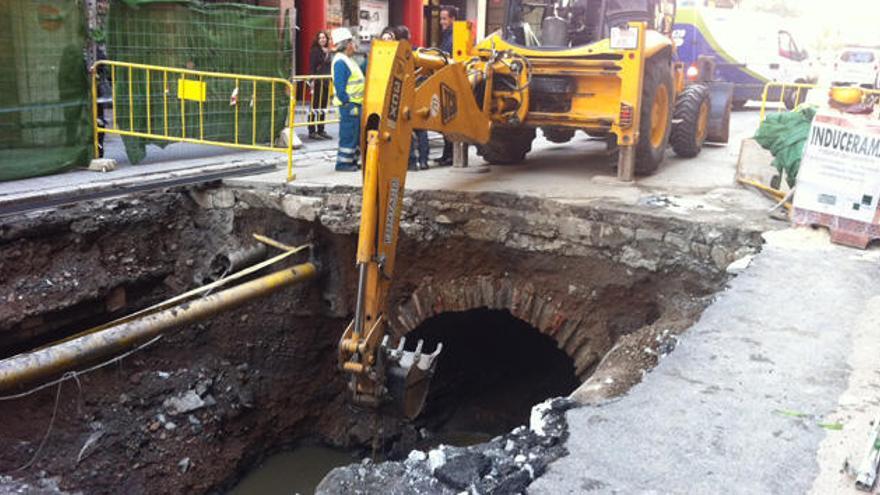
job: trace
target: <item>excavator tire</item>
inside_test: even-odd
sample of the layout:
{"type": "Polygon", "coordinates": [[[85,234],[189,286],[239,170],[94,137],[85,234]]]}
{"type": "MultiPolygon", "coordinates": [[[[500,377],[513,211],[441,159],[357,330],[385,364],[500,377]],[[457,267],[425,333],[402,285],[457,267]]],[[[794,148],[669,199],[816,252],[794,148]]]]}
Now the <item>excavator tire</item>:
{"type": "Polygon", "coordinates": [[[490,139],[486,144],[477,146],[477,152],[487,163],[495,165],[507,165],[521,162],[532,147],[532,143],[536,134],[534,128],[495,127],[492,131],[490,139]]]}
{"type": "Polygon", "coordinates": [[[674,121],[670,138],[670,144],[677,155],[684,158],[692,158],[697,156],[700,152],[708,134],[710,108],[709,89],[703,85],[690,85],[679,96],[675,104],[674,121]]]}
{"type": "Polygon", "coordinates": [[[574,129],[562,128],[544,127],[542,130],[544,137],[549,141],[554,143],[563,144],[569,142],[574,137],[575,131],[574,129]]]}
{"type": "Polygon", "coordinates": [[[655,172],[665,159],[666,150],[669,140],[673,110],[674,96],[674,88],[670,52],[665,50],[650,58],[646,64],[643,84],[642,103],[640,118],[639,138],[636,147],[635,172],[639,175],[649,175],[655,172]]]}

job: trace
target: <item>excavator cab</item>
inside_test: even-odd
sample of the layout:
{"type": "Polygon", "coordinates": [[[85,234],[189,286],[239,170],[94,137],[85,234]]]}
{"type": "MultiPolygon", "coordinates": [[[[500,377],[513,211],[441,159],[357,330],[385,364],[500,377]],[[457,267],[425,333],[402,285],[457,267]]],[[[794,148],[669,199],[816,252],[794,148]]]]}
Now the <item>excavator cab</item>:
{"type": "Polygon", "coordinates": [[[610,36],[610,28],[629,22],[644,22],[652,29],[665,34],[670,34],[675,13],[675,2],[655,0],[511,0],[508,5],[502,37],[507,41],[521,46],[549,49],[562,49],[582,46],[597,42],[610,36]]]}

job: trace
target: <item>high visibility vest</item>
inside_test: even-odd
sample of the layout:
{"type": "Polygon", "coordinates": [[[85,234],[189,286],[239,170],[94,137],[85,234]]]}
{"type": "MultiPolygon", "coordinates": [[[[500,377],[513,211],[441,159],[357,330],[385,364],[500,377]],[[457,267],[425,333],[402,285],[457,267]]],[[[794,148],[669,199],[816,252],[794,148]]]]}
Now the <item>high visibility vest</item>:
{"type": "MultiPolygon", "coordinates": [[[[348,67],[351,73],[346,85],[346,91],[349,97],[349,101],[353,103],[362,104],[364,99],[365,83],[365,77],[358,64],[353,61],[350,57],[341,52],[337,52],[334,57],[331,67],[331,73],[335,82],[335,65],[338,60],[343,60],[348,67]]],[[[334,92],[333,99],[334,105],[339,106],[343,104],[334,92]]]]}

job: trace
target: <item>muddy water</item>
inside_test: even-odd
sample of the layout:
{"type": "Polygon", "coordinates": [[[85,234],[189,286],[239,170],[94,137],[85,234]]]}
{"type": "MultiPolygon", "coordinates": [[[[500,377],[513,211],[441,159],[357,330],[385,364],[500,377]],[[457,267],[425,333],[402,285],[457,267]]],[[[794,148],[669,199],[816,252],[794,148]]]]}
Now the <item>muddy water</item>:
{"type": "Polygon", "coordinates": [[[290,451],[278,453],[268,458],[259,466],[249,473],[228,495],[290,495],[294,494],[311,495],[323,477],[333,468],[349,464],[358,460],[351,453],[320,446],[303,446],[290,451]]]}
{"type": "MultiPolygon", "coordinates": [[[[312,494],[325,475],[333,468],[357,462],[361,459],[350,452],[319,446],[304,446],[293,450],[279,453],[268,458],[247,475],[228,495],[273,495],[312,494]]],[[[429,450],[441,444],[465,447],[488,441],[493,437],[488,433],[464,431],[444,431],[433,435],[428,439],[418,443],[415,447],[424,450],[429,450]]]]}

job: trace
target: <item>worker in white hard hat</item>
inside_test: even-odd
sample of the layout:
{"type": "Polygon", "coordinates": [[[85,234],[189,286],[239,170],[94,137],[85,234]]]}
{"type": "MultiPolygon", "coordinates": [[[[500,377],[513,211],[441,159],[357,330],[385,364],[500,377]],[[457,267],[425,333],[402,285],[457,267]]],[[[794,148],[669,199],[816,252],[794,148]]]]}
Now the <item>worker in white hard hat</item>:
{"type": "Polygon", "coordinates": [[[333,103],[339,107],[340,120],[339,129],[339,148],[337,154],[336,171],[358,171],[358,167],[360,136],[361,109],[364,97],[365,79],[362,69],[352,58],[356,47],[351,31],[346,28],[337,28],[332,31],[331,35],[336,50],[331,67],[331,71],[335,93],[333,103]]]}

